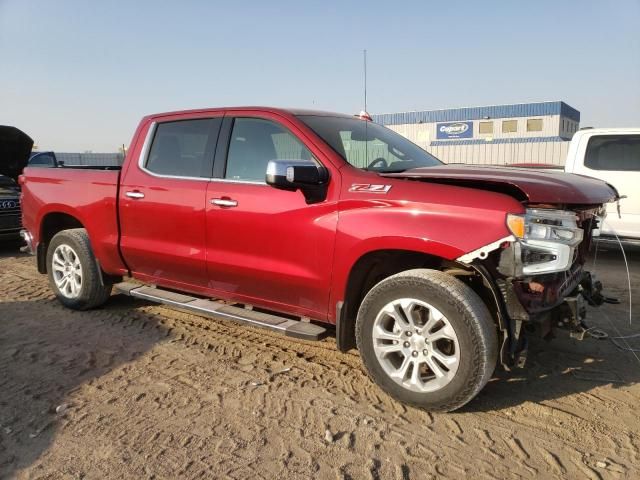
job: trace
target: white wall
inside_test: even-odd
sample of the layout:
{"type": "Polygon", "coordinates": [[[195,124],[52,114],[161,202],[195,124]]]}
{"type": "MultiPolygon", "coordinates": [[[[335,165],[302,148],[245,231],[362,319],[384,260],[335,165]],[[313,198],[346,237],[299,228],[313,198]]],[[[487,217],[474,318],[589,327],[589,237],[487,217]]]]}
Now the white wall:
{"type": "Polygon", "coordinates": [[[393,130],[407,138],[421,147],[426,149],[435,137],[431,132],[432,129],[435,133],[435,127],[431,128],[435,124],[429,124],[425,123],[423,124],[388,125],[387,127],[393,130]]]}
{"type": "Polygon", "coordinates": [[[478,120],[473,122],[474,133],[473,134],[474,138],[519,138],[542,137],[551,137],[559,135],[560,116],[556,115],[551,116],[528,117],[510,118],[501,118],[478,120]],[[527,119],[542,119],[542,131],[527,131],[527,119]],[[502,121],[517,121],[517,131],[509,133],[502,133],[502,121]],[[493,122],[493,134],[479,134],[479,126],[481,122],[493,122]]]}
{"type": "Polygon", "coordinates": [[[535,163],[550,164],[562,166],[565,161],[570,141],[564,142],[509,143],[496,144],[489,142],[483,144],[440,146],[431,146],[425,149],[445,163],[455,163],[501,165],[516,163],[535,163]]]}

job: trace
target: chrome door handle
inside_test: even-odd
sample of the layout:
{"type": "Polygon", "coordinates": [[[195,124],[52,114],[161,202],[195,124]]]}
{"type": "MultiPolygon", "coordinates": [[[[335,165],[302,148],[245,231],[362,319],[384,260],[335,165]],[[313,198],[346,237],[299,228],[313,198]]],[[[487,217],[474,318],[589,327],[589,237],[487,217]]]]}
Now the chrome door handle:
{"type": "Polygon", "coordinates": [[[215,198],[210,200],[211,204],[212,204],[223,207],[235,207],[239,204],[236,200],[221,198],[215,198]]]}
{"type": "Polygon", "coordinates": [[[144,193],[136,191],[129,191],[131,192],[126,192],[126,196],[130,198],[137,199],[141,199],[145,197],[144,193]]]}

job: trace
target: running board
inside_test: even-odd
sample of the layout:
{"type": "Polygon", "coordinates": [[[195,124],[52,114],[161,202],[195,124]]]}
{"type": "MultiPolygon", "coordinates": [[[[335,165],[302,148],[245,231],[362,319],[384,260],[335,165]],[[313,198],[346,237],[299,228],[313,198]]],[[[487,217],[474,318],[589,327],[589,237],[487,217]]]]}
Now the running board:
{"type": "Polygon", "coordinates": [[[122,282],[114,285],[115,289],[121,293],[134,297],[156,302],[195,314],[209,317],[230,320],[283,333],[287,336],[309,340],[320,340],[326,332],[325,328],[311,323],[293,320],[279,316],[238,307],[157,288],[128,282],[122,282]]]}

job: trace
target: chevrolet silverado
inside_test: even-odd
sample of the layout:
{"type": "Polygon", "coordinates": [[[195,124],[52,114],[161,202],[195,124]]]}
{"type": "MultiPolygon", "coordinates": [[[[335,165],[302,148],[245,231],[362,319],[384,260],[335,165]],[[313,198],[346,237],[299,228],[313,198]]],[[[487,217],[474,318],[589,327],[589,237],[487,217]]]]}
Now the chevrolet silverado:
{"type": "Polygon", "coordinates": [[[369,375],[383,390],[402,402],[431,410],[452,411],[469,402],[486,384],[498,363],[508,370],[523,363],[528,335],[550,336],[559,324],[577,336],[584,336],[586,304],[602,304],[601,284],[584,269],[585,259],[608,202],[617,200],[617,192],[605,182],[577,175],[474,166],[448,166],[401,136],[365,118],[324,112],[257,107],[181,111],[147,116],[138,125],[122,167],[84,168],[26,166],[21,177],[24,237],[59,301],[71,309],[96,309],[108,300],[112,290],[207,316],[237,321],[313,341],[335,332],[338,351],[357,348],[369,375]]]}

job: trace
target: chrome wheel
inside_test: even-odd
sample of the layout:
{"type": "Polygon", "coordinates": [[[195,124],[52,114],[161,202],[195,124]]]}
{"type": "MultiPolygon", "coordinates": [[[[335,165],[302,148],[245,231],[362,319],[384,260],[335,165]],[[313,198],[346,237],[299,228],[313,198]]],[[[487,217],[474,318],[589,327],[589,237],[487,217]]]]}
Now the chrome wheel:
{"type": "Polygon", "coordinates": [[[60,293],[67,298],[72,299],[77,298],[80,294],[82,286],[82,279],[83,275],[82,268],[79,258],[75,251],[69,245],[63,244],[57,247],[53,254],[51,265],[54,281],[60,293]]]}
{"type": "Polygon", "coordinates": [[[398,384],[409,390],[422,393],[440,390],[455,377],[460,361],[460,351],[456,333],[448,319],[438,309],[427,303],[416,299],[402,298],[393,301],[384,306],[375,319],[372,333],[374,350],[377,359],[386,374],[398,384]]]}

